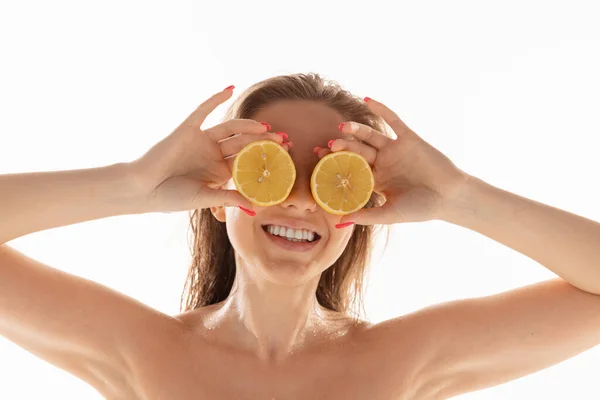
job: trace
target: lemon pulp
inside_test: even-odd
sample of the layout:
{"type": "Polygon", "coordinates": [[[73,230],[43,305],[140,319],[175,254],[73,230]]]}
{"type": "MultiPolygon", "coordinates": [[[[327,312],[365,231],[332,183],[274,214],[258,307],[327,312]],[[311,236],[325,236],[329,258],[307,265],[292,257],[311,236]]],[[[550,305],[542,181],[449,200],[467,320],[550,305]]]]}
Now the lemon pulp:
{"type": "Polygon", "coordinates": [[[293,187],[296,177],[296,170],[292,159],[288,152],[279,144],[270,140],[259,140],[251,143],[244,147],[235,157],[232,169],[232,177],[237,191],[255,205],[264,206],[269,206],[281,203],[288,197],[293,187]]]}
{"type": "Polygon", "coordinates": [[[364,157],[356,153],[348,151],[339,151],[327,155],[318,162],[313,171],[310,184],[312,195],[316,202],[327,212],[338,215],[346,215],[357,211],[366,205],[370,198],[374,188],[374,177],[370,166],[364,157]]]}

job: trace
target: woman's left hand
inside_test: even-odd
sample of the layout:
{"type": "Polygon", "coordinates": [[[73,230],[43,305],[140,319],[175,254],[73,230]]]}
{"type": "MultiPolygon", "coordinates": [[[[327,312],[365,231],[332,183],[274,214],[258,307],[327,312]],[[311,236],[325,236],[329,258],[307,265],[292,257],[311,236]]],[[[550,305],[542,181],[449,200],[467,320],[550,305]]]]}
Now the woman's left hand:
{"type": "Polygon", "coordinates": [[[372,111],[383,118],[396,134],[396,140],[363,124],[349,121],[342,126],[341,131],[367,143],[349,139],[337,139],[331,142],[331,150],[323,149],[317,153],[320,158],[331,152],[346,150],[361,154],[371,165],[374,176],[374,191],[383,195],[387,201],[382,207],[364,208],[354,213],[342,217],[340,223],[352,221],[357,224],[365,225],[428,221],[441,218],[442,213],[458,190],[468,181],[469,175],[461,170],[447,157],[417,135],[391,110],[380,102],[370,99],[367,103],[372,111]]]}

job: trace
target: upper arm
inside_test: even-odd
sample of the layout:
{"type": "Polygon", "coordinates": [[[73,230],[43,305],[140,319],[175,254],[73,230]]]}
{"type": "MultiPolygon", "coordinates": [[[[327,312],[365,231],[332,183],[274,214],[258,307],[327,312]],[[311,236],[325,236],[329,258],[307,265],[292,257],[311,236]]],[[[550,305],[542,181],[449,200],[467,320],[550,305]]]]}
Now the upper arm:
{"type": "MultiPolygon", "coordinates": [[[[600,296],[585,292],[559,278],[530,285],[487,297],[459,300],[427,307],[400,319],[385,321],[386,329],[381,331],[385,336],[383,341],[391,348],[399,346],[398,335],[406,335],[409,331],[412,344],[420,349],[415,368],[416,398],[428,398],[443,399],[507,382],[546,368],[572,357],[600,344],[600,296]]],[[[395,357],[398,364],[402,362],[402,351],[388,351],[388,357],[395,357]]]]}
{"type": "Polygon", "coordinates": [[[118,386],[126,384],[131,372],[131,357],[142,343],[150,324],[175,321],[169,317],[109,288],[89,280],[46,266],[4,244],[0,246],[0,335],[42,359],[84,380],[106,395],[118,386]]]}

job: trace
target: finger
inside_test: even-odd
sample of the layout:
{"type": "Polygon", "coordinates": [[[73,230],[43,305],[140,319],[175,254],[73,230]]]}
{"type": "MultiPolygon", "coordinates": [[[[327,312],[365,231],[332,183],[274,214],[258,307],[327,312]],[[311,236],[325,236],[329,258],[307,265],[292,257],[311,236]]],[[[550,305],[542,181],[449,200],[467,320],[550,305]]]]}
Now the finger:
{"type": "Polygon", "coordinates": [[[223,103],[230,98],[233,92],[230,88],[229,90],[224,90],[220,92],[215,94],[211,97],[198,106],[187,118],[184,122],[185,124],[199,128],[202,124],[208,115],[217,108],[217,106],[223,103]]]}
{"type": "Polygon", "coordinates": [[[220,142],[219,143],[223,157],[226,158],[235,155],[247,145],[253,142],[260,140],[271,140],[281,144],[284,140],[282,136],[278,134],[274,133],[252,134],[244,134],[239,134],[227,139],[220,142]]]}
{"type": "Polygon", "coordinates": [[[350,121],[341,125],[341,131],[347,134],[351,134],[362,140],[366,142],[375,148],[380,149],[390,144],[394,140],[381,133],[367,125],[352,121],[350,121]]]}
{"type": "Polygon", "coordinates": [[[413,132],[400,118],[397,114],[382,103],[372,99],[368,99],[367,103],[370,109],[371,109],[377,114],[381,116],[384,120],[393,130],[399,138],[405,135],[413,133],[413,132]]]}
{"type": "Polygon", "coordinates": [[[330,149],[334,152],[345,150],[354,152],[359,154],[364,157],[371,166],[373,166],[375,162],[377,155],[377,150],[373,147],[355,140],[335,139],[329,143],[331,143],[330,149]]]}
{"type": "Polygon", "coordinates": [[[390,224],[390,220],[391,221],[389,208],[385,204],[380,207],[364,208],[354,213],[346,215],[341,218],[340,223],[341,224],[352,221],[356,224],[363,225],[390,224]]]}
{"type": "Polygon", "coordinates": [[[253,204],[249,200],[244,197],[235,189],[230,190],[226,189],[216,189],[206,188],[203,192],[202,200],[203,207],[207,208],[206,204],[210,204],[210,207],[216,206],[235,207],[241,206],[250,210],[253,210],[253,204]]]}
{"type": "Polygon", "coordinates": [[[204,131],[209,137],[217,142],[238,134],[243,133],[258,134],[267,132],[268,128],[259,122],[251,119],[231,119],[204,131]]]}
{"type": "Polygon", "coordinates": [[[319,159],[323,158],[324,157],[332,152],[329,148],[323,148],[318,146],[313,149],[313,153],[317,155],[319,159]]]}
{"type": "Polygon", "coordinates": [[[288,141],[288,142],[281,143],[282,147],[284,147],[285,150],[289,152],[290,148],[294,147],[293,146],[293,143],[288,141]]]}

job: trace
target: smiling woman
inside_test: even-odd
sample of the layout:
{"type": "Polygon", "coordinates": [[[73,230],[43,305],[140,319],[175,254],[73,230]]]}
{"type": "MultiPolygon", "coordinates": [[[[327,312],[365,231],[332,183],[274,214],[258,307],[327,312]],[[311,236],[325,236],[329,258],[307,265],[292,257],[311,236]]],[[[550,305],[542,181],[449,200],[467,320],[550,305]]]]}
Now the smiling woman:
{"type": "MultiPolygon", "coordinates": [[[[333,130],[342,122],[348,120],[363,122],[382,132],[386,131],[384,120],[369,110],[365,103],[333,82],[324,80],[317,74],[299,74],[270,78],[247,89],[229,106],[223,121],[237,118],[264,121],[275,130],[285,132],[299,155],[293,160],[297,170],[296,194],[304,190],[302,201],[308,201],[299,205],[293,201],[297,196],[282,204],[281,209],[288,211],[277,216],[283,225],[291,228],[315,220],[316,203],[310,194],[310,184],[308,180],[318,160],[312,152],[314,148],[325,144],[332,138],[322,134],[328,131],[337,138],[347,137],[333,130]]],[[[230,292],[237,272],[234,247],[223,210],[194,210],[191,214],[191,231],[193,235],[193,260],[188,274],[183,312],[220,302],[226,299],[230,292]]],[[[318,282],[315,295],[319,303],[327,309],[343,313],[353,313],[357,320],[361,317],[363,281],[376,226],[361,225],[353,229],[347,245],[340,248],[341,253],[329,261],[318,282]]],[[[374,192],[365,207],[381,206],[384,201],[382,195],[374,192]]],[[[272,238],[274,243],[290,248],[289,244],[277,238],[272,238]]],[[[239,220],[233,217],[229,221],[239,220]]]]}
{"type": "Polygon", "coordinates": [[[134,161],[84,170],[0,175],[0,334],[24,349],[89,383],[108,399],[274,398],[279,399],[441,399],[507,382],[568,359],[600,343],[600,224],[501,190],[467,174],[408,127],[390,108],[375,100],[363,101],[317,74],[294,74],[273,77],[249,87],[231,104],[221,124],[202,130],[206,117],[233,95],[231,86],[207,99],[175,130],[134,161]],[[361,318],[363,282],[377,229],[396,223],[441,220],[476,231],[531,258],[561,277],[499,294],[438,304],[374,324],[361,318]],[[71,275],[29,258],[6,244],[10,240],[41,230],[112,216],[167,211],[190,211],[192,257],[178,315],[167,315],[95,282],[71,275]],[[342,206],[359,185],[355,179],[366,184],[359,209],[350,212],[342,206]],[[271,166],[284,159],[282,170],[271,166]],[[283,189],[270,186],[283,182],[283,189]]]}

